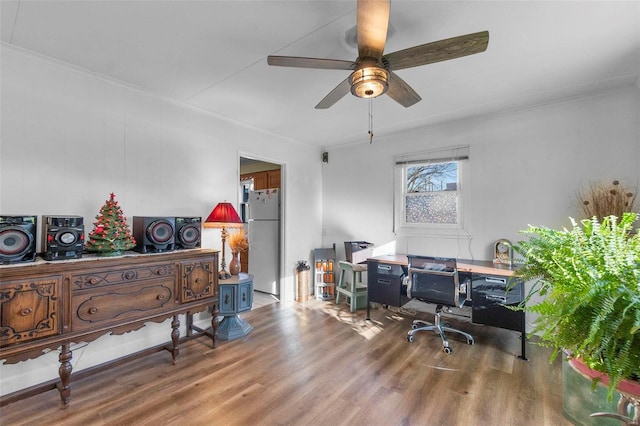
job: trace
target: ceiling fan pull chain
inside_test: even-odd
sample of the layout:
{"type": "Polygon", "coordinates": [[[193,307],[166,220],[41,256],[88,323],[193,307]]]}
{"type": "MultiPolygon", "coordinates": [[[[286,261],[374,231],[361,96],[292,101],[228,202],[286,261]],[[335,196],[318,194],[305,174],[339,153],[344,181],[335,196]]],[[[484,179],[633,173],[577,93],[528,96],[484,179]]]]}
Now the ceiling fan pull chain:
{"type": "Polygon", "coordinates": [[[373,136],[373,121],[372,106],[373,98],[369,98],[369,128],[368,135],[369,133],[370,144],[372,144],[373,136]]]}

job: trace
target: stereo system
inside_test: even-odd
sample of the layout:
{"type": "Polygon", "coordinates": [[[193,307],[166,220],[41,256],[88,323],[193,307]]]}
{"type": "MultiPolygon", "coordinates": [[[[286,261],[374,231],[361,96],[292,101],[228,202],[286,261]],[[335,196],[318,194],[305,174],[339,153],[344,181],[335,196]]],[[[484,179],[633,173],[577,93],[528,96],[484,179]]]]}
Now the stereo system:
{"type": "Polygon", "coordinates": [[[137,244],[135,250],[142,253],[158,253],[168,251],[173,251],[175,247],[175,217],[151,217],[133,216],[133,235],[137,244]]]}
{"type": "Polygon", "coordinates": [[[78,259],[82,257],[82,253],[84,242],[84,228],[82,216],[43,216],[42,225],[42,255],[44,259],[50,261],[70,259],[78,259]]]}
{"type": "MultiPolygon", "coordinates": [[[[199,248],[201,244],[201,233],[202,217],[151,217],[133,216],[133,235],[137,244],[135,250],[142,253],[157,253],[176,250],[199,248]]],[[[78,259],[82,257],[85,240],[83,216],[64,216],[44,215],[42,219],[41,250],[43,258],[48,261],[78,259]]],[[[9,264],[25,262],[34,262],[36,257],[37,215],[0,215],[0,264],[9,264]]]]}
{"type": "Polygon", "coordinates": [[[201,217],[175,217],[175,249],[186,249],[199,248],[201,241],[201,217]]]}
{"type": "Polygon", "coordinates": [[[29,215],[0,215],[0,263],[7,264],[35,261],[36,249],[37,216],[29,215]]]}

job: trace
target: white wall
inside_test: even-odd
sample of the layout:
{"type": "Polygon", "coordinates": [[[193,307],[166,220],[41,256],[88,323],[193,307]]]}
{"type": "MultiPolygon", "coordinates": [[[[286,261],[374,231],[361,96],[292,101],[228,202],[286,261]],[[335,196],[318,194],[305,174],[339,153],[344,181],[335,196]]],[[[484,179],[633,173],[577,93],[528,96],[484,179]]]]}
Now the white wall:
{"type": "MultiPolygon", "coordinates": [[[[283,298],[293,301],[295,260],[311,260],[312,249],[321,245],[321,171],[320,150],[282,140],[112,82],[97,78],[90,73],[30,55],[3,45],[1,52],[0,214],[61,215],[84,215],[86,233],[90,231],[96,215],[112,191],[130,222],[132,216],[207,216],[218,201],[227,200],[236,203],[238,198],[239,152],[270,159],[283,165],[285,238],[283,298]]],[[[105,336],[74,353],[74,369],[81,369],[169,340],[170,326],[152,324],[139,331],[120,336],[105,336]]],[[[14,365],[0,365],[0,395],[57,377],[57,351],[43,357],[14,365]]],[[[203,229],[202,247],[220,249],[220,230],[203,229]]],[[[198,320],[205,325],[210,321],[203,313],[198,320]]]]}
{"type": "MultiPolygon", "coordinates": [[[[520,239],[519,231],[531,224],[553,226],[569,225],[568,216],[578,216],[579,207],[574,197],[581,186],[593,181],[621,180],[640,189],[640,89],[635,85],[610,92],[512,112],[436,125],[385,137],[376,137],[372,142],[329,149],[329,164],[322,164],[323,186],[323,242],[326,247],[336,242],[340,258],[344,258],[344,240],[365,240],[395,252],[481,259],[492,259],[492,244],[498,238],[520,239]],[[396,155],[468,144],[470,148],[470,180],[463,189],[471,192],[467,229],[471,239],[459,239],[412,236],[400,237],[393,234],[393,160],[396,155]]],[[[385,117],[375,117],[379,124],[385,117]]]]}
{"type": "MultiPolygon", "coordinates": [[[[591,180],[623,179],[636,187],[640,182],[640,95],[638,86],[586,98],[492,116],[443,124],[374,139],[373,144],[365,143],[329,149],[329,164],[321,164],[319,150],[284,141],[96,77],[2,46],[1,85],[0,214],[73,214],[85,216],[87,229],[110,192],[114,192],[126,215],[207,215],[219,200],[237,200],[238,153],[250,154],[283,163],[285,218],[284,299],[293,299],[293,274],[296,259],[310,259],[311,249],[336,243],[340,257],[344,258],[344,240],[367,240],[381,247],[387,244],[398,251],[490,259],[491,244],[498,238],[518,239],[518,231],[529,223],[556,226],[568,223],[566,217],[578,212],[573,197],[578,186],[591,180]],[[463,144],[470,145],[471,171],[470,240],[434,239],[415,237],[397,239],[392,231],[393,211],[392,165],[394,155],[463,144]]],[[[77,370],[169,340],[169,324],[151,324],[139,331],[120,336],[105,336],[74,353],[73,366],[77,370]]],[[[32,361],[0,366],[0,395],[57,377],[57,351],[32,361]]],[[[202,247],[219,248],[219,231],[205,228],[202,247]]],[[[204,314],[198,320],[204,325],[209,321],[204,314]]]]}

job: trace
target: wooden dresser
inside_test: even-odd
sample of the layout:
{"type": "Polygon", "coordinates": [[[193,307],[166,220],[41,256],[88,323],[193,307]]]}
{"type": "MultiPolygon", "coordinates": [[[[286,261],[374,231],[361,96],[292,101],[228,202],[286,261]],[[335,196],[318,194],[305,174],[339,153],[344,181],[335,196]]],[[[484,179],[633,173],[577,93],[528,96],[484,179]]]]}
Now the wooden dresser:
{"type": "Polygon", "coordinates": [[[70,347],[72,343],[92,341],[105,334],[120,334],[143,327],[146,322],[161,322],[173,316],[167,349],[172,353],[172,362],[176,363],[180,333],[179,314],[187,314],[188,334],[191,334],[192,314],[211,308],[213,330],[209,333],[214,347],[218,309],[218,252],[214,250],[194,249],[157,254],[141,254],[133,253],[114,258],[89,256],[76,260],[49,262],[38,260],[32,263],[0,266],[0,358],[10,363],[38,357],[46,350],[59,350],[59,389],[63,407],[69,403],[72,353],[70,347]]]}

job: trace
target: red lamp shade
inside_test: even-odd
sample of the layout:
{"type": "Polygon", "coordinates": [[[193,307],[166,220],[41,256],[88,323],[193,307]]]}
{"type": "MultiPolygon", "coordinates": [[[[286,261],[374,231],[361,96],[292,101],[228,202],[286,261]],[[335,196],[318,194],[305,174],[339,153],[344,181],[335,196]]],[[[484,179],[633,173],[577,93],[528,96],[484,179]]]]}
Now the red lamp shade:
{"type": "Polygon", "coordinates": [[[205,221],[204,227],[215,228],[231,228],[242,227],[242,222],[240,218],[232,204],[228,202],[220,202],[212,211],[205,221]]]}

